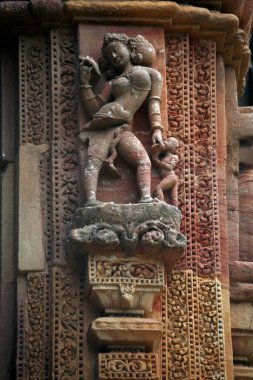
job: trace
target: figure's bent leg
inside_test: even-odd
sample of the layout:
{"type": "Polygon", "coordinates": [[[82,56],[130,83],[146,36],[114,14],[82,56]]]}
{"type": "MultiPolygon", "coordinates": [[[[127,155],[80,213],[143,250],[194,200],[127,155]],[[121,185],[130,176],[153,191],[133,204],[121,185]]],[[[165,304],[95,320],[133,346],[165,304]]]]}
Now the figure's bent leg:
{"type": "Polygon", "coordinates": [[[178,181],[176,181],[176,183],[171,190],[171,204],[177,207],[178,207],[178,181]]]}
{"type": "Polygon", "coordinates": [[[137,181],[139,189],[141,196],[141,202],[150,202],[153,200],[150,194],[151,180],[151,163],[148,155],[145,149],[142,144],[134,134],[130,131],[124,131],[121,135],[120,141],[118,145],[118,151],[123,159],[137,170],[137,181]]]}
{"type": "Polygon", "coordinates": [[[86,201],[86,205],[96,203],[96,198],[98,179],[99,174],[102,164],[102,160],[98,158],[92,157],[88,157],[87,163],[83,174],[83,184],[84,194],[86,201]]]}
{"type": "Polygon", "coordinates": [[[154,191],[153,196],[161,201],[164,201],[164,196],[163,191],[160,185],[161,184],[157,185],[154,191]]]}
{"type": "Polygon", "coordinates": [[[164,191],[169,191],[170,189],[171,203],[171,204],[176,206],[178,205],[177,196],[177,185],[178,181],[176,176],[174,174],[170,174],[162,180],[156,188],[155,190],[157,198],[160,200],[164,200],[164,191]],[[160,197],[161,195],[161,199],[160,197]]]}

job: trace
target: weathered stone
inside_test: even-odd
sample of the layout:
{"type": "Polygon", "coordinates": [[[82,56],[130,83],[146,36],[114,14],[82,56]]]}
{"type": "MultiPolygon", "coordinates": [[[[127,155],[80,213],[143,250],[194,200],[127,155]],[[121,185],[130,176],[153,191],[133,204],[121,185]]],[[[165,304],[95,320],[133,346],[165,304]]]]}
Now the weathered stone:
{"type": "MultiPolygon", "coordinates": [[[[239,199],[240,221],[240,260],[244,261],[253,262],[252,246],[253,248],[253,217],[252,219],[253,211],[253,158],[251,154],[251,167],[247,167],[240,171],[239,180],[239,199]]],[[[244,157],[244,159],[247,163],[247,159],[249,157],[244,157]]],[[[251,148],[251,153],[253,152],[251,148]]],[[[253,127],[252,132],[253,134],[253,127]]]]}
{"type": "Polygon", "coordinates": [[[252,334],[253,332],[253,306],[252,304],[248,302],[244,302],[236,303],[232,302],[231,305],[231,325],[232,329],[245,330],[252,330],[252,334]]]}
{"type": "Polygon", "coordinates": [[[238,361],[242,362],[247,365],[252,365],[253,363],[253,332],[251,331],[233,331],[232,329],[232,339],[233,349],[234,361],[238,361]]]}
{"type": "Polygon", "coordinates": [[[230,278],[231,282],[249,283],[253,283],[253,263],[251,262],[235,261],[230,264],[229,268],[230,272],[230,278]]]}
{"type": "Polygon", "coordinates": [[[102,347],[114,345],[117,346],[144,346],[151,351],[156,350],[159,346],[162,335],[163,327],[162,322],[150,318],[116,317],[102,317],[104,318],[99,318],[92,322],[88,334],[89,343],[96,347],[102,347]]]}
{"type": "Polygon", "coordinates": [[[45,145],[36,146],[32,145],[20,146],[19,167],[19,237],[18,260],[18,267],[20,271],[39,270],[44,270],[45,254],[43,240],[44,236],[42,220],[42,215],[40,193],[40,178],[39,165],[40,155],[49,148],[45,145]]]}
{"type": "Polygon", "coordinates": [[[253,284],[245,283],[233,283],[230,288],[230,297],[232,301],[245,302],[251,302],[253,299],[253,284]]]}
{"type": "Polygon", "coordinates": [[[234,368],[234,379],[237,380],[249,380],[253,378],[253,367],[243,366],[244,365],[238,366],[240,365],[235,365],[234,368]]]}
{"type": "Polygon", "coordinates": [[[129,204],[119,205],[111,203],[106,203],[78,209],[75,214],[71,222],[68,245],[72,255],[83,255],[89,253],[98,254],[108,252],[108,254],[123,254],[150,257],[163,258],[166,266],[171,267],[180,259],[186,244],[186,238],[179,231],[181,216],[179,209],[162,202],[155,202],[146,204],[129,204]]]}

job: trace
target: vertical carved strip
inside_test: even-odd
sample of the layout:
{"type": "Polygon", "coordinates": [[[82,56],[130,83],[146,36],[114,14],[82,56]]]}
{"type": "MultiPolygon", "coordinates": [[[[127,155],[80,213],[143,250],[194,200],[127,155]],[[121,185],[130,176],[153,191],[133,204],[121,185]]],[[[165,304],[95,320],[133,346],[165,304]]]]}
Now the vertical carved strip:
{"type": "Polygon", "coordinates": [[[225,374],[224,351],[223,340],[224,342],[221,303],[221,287],[217,280],[214,280],[198,278],[198,294],[199,324],[198,328],[200,348],[200,357],[201,379],[211,379],[218,378],[223,380],[226,378],[225,374]]]}
{"type": "Polygon", "coordinates": [[[76,42],[73,30],[63,30],[52,31],[51,39],[53,98],[52,97],[53,105],[53,133],[52,156],[53,196],[54,241],[54,258],[56,262],[60,262],[64,261],[64,249],[62,240],[62,236],[65,236],[65,229],[66,225],[70,220],[78,204],[79,192],[78,158],[77,141],[78,128],[77,121],[76,75],[76,42]]]}
{"type": "Polygon", "coordinates": [[[168,371],[168,366],[169,362],[167,359],[168,344],[167,337],[168,333],[167,320],[167,287],[165,287],[161,296],[161,319],[164,325],[164,329],[162,338],[161,343],[161,372],[162,380],[166,380],[167,379],[168,371]]]}
{"type": "Polygon", "coordinates": [[[85,291],[84,277],[81,273],[79,281],[80,287],[79,300],[80,304],[79,311],[79,319],[78,340],[78,373],[79,379],[83,379],[85,378],[84,367],[84,342],[86,338],[86,335],[84,331],[85,319],[84,321],[85,299],[84,295],[85,291]]]}
{"type": "Polygon", "coordinates": [[[53,288],[54,294],[53,317],[53,321],[54,325],[53,330],[53,341],[54,345],[53,352],[53,379],[58,380],[67,378],[73,380],[78,378],[79,367],[78,354],[78,320],[80,311],[79,308],[79,286],[78,275],[77,275],[69,270],[62,268],[63,269],[54,268],[53,273],[53,288]]]}
{"type": "Polygon", "coordinates": [[[51,178],[51,160],[49,148],[48,147],[48,151],[44,153],[41,157],[40,162],[40,179],[41,193],[40,191],[41,199],[41,206],[43,222],[44,239],[46,258],[49,265],[52,259],[51,234],[52,232],[52,222],[51,199],[51,185],[52,187],[51,178]]]}
{"type": "Polygon", "coordinates": [[[183,215],[182,232],[189,238],[185,256],[176,267],[182,269],[187,268],[192,269],[203,275],[214,273],[220,269],[219,250],[219,235],[217,197],[216,162],[216,109],[215,86],[215,63],[216,55],[215,43],[209,40],[201,41],[191,41],[189,45],[186,36],[175,35],[177,36],[167,36],[166,43],[167,63],[168,110],[169,132],[183,142],[180,153],[180,161],[177,171],[179,178],[179,193],[180,207],[183,215]]]}
{"type": "MultiPolygon", "coordinates": [[[[30,144],[39,145],[44,145],[42,151],[46,152],[41,155],[40,165],[41,205],[45,235],[45,240],[47,255],[50,258],[51,230],[51,220],[50,205],[51,187],[50,158],[49,151],[46,151],[47,144],[50,142],[50,120],[51,114],[50,110],[49,49],[48,39],[42,37],[20,37],[19,46],[20,96],[20,145],[30,144]]],[[[19,326],[18,353],[19,351],[18,370],[18,379],[49,379],[49,355],[50,339],[49,324],[50,320],[49,313],[49,279],[47,274],[37,273],[39,274],[28,274],[26,285],[23,284],[23,277],[19,278],[18,282],[22,284],[19,291],[20,305],[18,312],[19,326]]]]}
{"type": "Polygon", "coordinates": [[[48,101],[49,81],[49,70],[48,72],[49,57],[47,43],[43,37],[21,37],[19,45],[20,67],[20,121],[21,125],[20,132],[20,144],[32,143],[38,145],[49,141],[49,105],[48,101]]]}
{"type": "Polygon", "coordinates": [[[167,284],[167,320],[166,324],[167,344],[167,373],[165,378],[169,380],[176,379],[190,379],[190,369],[192,364],[190,361],[190,354],[193,348],[189,341],[189,321],[188,310],[191,306],[191,302],[187,286],[186,273],[174,271],[168,275],[167,284]]]}
{"type": "MultiPolygon", "coordinates": [[[[181,141],[181,145],[179,154],[180,158],[179,164],[176,170],[179,180],[179,206],[182,212],[183,219],[182,220],[181,229],[182,233],[189,236],[191,228],[190,211],[190,206],[189,202],[190,196],[189,192],[190,188],[189,183],[189,175],[186,174],[189,172],[189,152],[187,143],[189,139],[189,124],[190,120],[189,115],[189,95],[188,76],[189,66],[188,62],[189,58],[188,54],[188,50],[189,43],[187,35],[168,35],[166,38],[166,61],[167,67],[166,71],[167,75],[166,80],[168,92],[168,118],[169,134],[177,138],[181,141]]],[[[181,261],[177,266],[179,268],[185,268],[187,254],[186,252],[181,261]]],[[[188,244],[188,251],[189,249],[189,242],[188,244]]]]}
{"type": "Polygon", "coordinates": [[[20,299],[18,306],[18,335],[17,340],[18,344],[17,351],[17,380],[22,380],[26,378],[25,369],[25,359],[26,351],[25,332],[25,328],[24,307],[24,301],[20,299]]]}
{"type": "Polygon", "coordinates": [[[219,261],[219,231],[218,218],[217,195],[216,160],[216,120],[215,79],[215,67],[216,63],[215,56],[215,43],[206,39],[205,41],[196,41],[192,42],[193,50],[194,94],[195,105],[192,116],[194,132],[195,150],[194,168],[195,174],[195,186],[196,208],[195,212],[196,228],[196,239],[195,253],[198,257],[197,270],[198,274],[209,275],[217,272],[220,268],[219,261]]]}
{"type": "Polygon", "coordinates": [[[170,380],[175,379],[212,379],[216,378],[225,379],[224,343],[221,296],[221,287],[218,280],[201,278],[191,271],[172,271],[168,276],[166,301],[167,307],[167,313],[165,327],[167,338],[166,342],[167,362],[163,367],[163,379],[170,380]]]}
{"type": "Polygon", "coordinates": [[[40,273],[28,274],[27,281],[27,358],[26,362],[27,372],[27,379],[35,380],[36,379],[49,379],[49,369],[48,365],[49,357],[49,301],[48,296],[49,280],[47,275],[40,273]]]}

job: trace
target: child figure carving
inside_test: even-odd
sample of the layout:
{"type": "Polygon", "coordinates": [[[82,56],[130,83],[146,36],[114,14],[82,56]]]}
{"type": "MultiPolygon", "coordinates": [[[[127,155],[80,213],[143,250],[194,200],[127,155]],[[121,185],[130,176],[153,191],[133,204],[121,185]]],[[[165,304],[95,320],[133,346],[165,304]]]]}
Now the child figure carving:
{"type": "Polygon", "coordinates": [[[168,139],[164,141],[164,145],[163,147],[156,144],[152,146],[152,158],[154,163],[160,170],[162,179],[156,187],[154,191],[154,196],[158,198],[160,201],[164,201],[164,192],[170,191],[171,204],[178,207],[178,178],[174,171],[175,168],[179,160],[179,158],[176,152],[179,147],[179,143],[177,139],[173,137],[169,137],[168,139]]]}
{"type": "Polygon", "coordinates": [[[137,137],[132,132],[134,115],[144,102],[148,101],[148,116],[152,134],[152,143],[163,146],[160,105],[162,86],[162,76],[156,69],[149,67],[150,54],[154,56],[155,52],[153,47],[142,35],[131,38],[124,34],[111,34],[107,33],[104,37],[103,45],[101,50],[102,56],[99,63],[100,67],[105,73],[108,80],[98,95],[94,95],[90,81],[92,69],[100,75],[99,68],[95,61],[89,57],[80,57],[80,84],[81,100],[85,110],[91,120],[81,130],[79,137],[84,142],[88,142],[88,157],[83,173],[83,186],[87,206],[97,203],[97,190],[98,178],[103,162],[107,162],[112,170],[116,171],[113,161],[118,153],[129,165],[136,169],[138,186],[140,193],[140,202],[153,202],[150,192],[151,172],[151,165],[149,157],[144,147],[137,137]]]}

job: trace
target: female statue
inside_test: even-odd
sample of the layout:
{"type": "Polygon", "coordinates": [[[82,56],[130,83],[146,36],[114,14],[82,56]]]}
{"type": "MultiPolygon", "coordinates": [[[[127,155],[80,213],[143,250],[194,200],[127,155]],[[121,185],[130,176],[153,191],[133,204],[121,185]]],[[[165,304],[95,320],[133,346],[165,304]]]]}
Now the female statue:
{"type": "Polygon", "coordinates": [[[154,51],[153,46],[143,37],[130,38],[124,34],[111,34],[107,33],[104,37],[103,45],[101,50],[102,56],[99,63],[102,70],[104,70],[108,81],[97,96],[94,95],[90,81],[91,73],[93,69],[97,74],[101,74],[99,68],[95,61],[89,57],[81,58],[80,69],[80,77],[81,83],[80,87],[82,103],[91,120],[82,128],[79,136],[82,141],[88,143],[88,157],[83,176],[86,205],[96,204],[96,197],[98,177],[103,162],[107,162],[112,170],[116,170],[112,162],[118,153],[128,164],[137,170],[137,182],[141,197],[140,202],[149,202],[154,201],[150,195],[151,169],[151,164],[147,153],[142,144],[132,132],[134,115],[147,99],[148,105],[148,115],[152,133],[152,144],[163,145],[160,105],[162,86],[162,76],[157,70],[146,65],[150,52],[154,51]]]}

